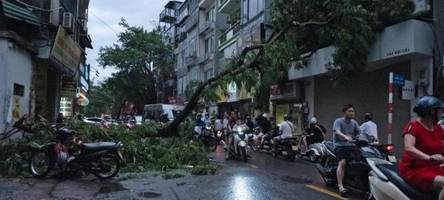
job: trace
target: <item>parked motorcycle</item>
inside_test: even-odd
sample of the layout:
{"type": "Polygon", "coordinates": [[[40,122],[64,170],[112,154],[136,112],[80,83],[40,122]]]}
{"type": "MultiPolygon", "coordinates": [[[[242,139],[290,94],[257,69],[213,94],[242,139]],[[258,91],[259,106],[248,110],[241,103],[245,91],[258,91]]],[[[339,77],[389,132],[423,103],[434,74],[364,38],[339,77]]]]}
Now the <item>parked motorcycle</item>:
{"type": "MultiPolygon", "coordinates": [[[[370,191],[369,190],[368,174],[371,170],[367,160],[367,158],[376,158],[385,159],[384,155],[374,146],[369,145],[368,140],[364,138],[358,138],[349,144],[355,149],[352,153],[351,158],[347,163],[344,180],[344,185],[366,192],[370,191]]],[[[334,149],[334,145],[331,141],[327,141],[322,143],[325,147],[328,154],[320,162],[316,164],[316,167],[324,181],[326,185],[332,187],[336,185],[337,181],[336,174],[338,163],[339,162],[336,156],[334,149]]]]}
{"type": "Polygon", "coordinates": [[[376,158],[366,158],[371,170],[368,177],[370,188],[370,196],[377,200],[387,200],[391,199],[395,200],[400,199],[406,200],[410,199],[421,200],[434,199],[438,199],[438,194],[431,192],[426,193],[419,191],[415,189],[409,185],[399,176],[398,167],[391,162],[384,159],[376,158]]]}
{"type": "Polygon", "coordinates": [[[119,142],[84,143],[80,138],[74,138],[72,148],[68,148],[69,139],[74,136],[75,132],[65,128],[61,128],[56,131],[56,138],[55,140],[43,145],[39,145],[35,144],[31,146],[32,152],[29,167],[31,173],[34,177],[43,178],[57,165],[64,175],[72,176],[78,172],[82,171],[88,174],[91,173],[101,179],[107,179],[116,176],[120,170],[123,157],[119,150],[122,148],[123,144],[119,142]]]}
{"type": "Polygon", "coordinates": [[[243,160],[241,161],[247,162],[248,157],[247,152],[247,148],[248,136],[246,130],[241,128],[241,127],[236,128],[238,129],[233,130],[232,137],[233,138],[232,145],[230,145],[229,150],[229,158],[233,158],[239,160],[243,160]]]}
{"type": "Polygon", "coordinates": [[[321,143],[316,143],[308,145],[308,147],[306,147],[305,142],[304,144],[303,139],[309,134],[304,133],[300,138],[298,144],[296,153],[297,157],[301,159],[305,157],[306,156],[309,158],[311,162],[315,163],[319,161],[325,154],[326,156],[325,146],[321,143]]]}
{"type": "Polygon", "coordinates": [[[272,154],[273,157],[282,156],[288,160],[290,161],[294,161],[295,159],[296,152],[293,149],[296,144],[296,138],[294,137],[290,137],[292,138],[287,138],[277,141],[277,144],[273,144],[275,147],[275,149],[273,149],[272,154]]]}

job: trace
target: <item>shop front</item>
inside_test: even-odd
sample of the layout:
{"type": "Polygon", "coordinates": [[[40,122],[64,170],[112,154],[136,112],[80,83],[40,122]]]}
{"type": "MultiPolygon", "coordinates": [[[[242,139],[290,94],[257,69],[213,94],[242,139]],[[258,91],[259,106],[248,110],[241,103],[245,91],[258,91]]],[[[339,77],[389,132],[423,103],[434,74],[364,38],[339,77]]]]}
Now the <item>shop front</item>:
{"type": "Polygon", "coordinates": [[[218,92],[219,101],[217,102],[218,112],[222,118],[224,112],[236,112],[240,117],[244,117],[247,115],[252,115],[253,107],[251,94],[246,89],[245,85],[242,85],[239,89],[236,83],[232,82],[228,86],[226,90],[219,88],[217,94],[218,92]]]}
{"type": "Polygon", "coordinates": [[[307,106],[304,100],[303,91],[303,86],[301,82],[289,82],[282,86],[275,85],[271,86],[270,103],[271,101],[271,111],[272,115],[276,117],[277,124],[281,124],[284,120],[284,116],[286,115],[290,116],[292,121],[295,126],[295,134],[302,134],[307,124],[308,113],[307,106]]]}

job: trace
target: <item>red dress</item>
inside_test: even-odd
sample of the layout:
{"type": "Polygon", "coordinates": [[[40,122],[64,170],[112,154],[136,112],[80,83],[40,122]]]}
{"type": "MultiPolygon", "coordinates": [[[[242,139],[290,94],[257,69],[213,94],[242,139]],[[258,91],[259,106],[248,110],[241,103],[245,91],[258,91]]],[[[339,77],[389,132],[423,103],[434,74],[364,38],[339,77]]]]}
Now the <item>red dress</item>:
{"type": "MultiPolygon", "coordinates": [[[[428,191],[432,190],[433,182],[436,176],[444,176],[444,169],[440,166],[442,163],[433,162],[426,160],[420,160],[413,158],[409,153],[405,152],[404,153],[402,160],[399,166],[400,172],[401,177],[409,184],[414,187],[423,191],[428,191]]],[[[428,130],[424,128],[422,124],[417,121],[413,121],[404,131],[404,135],[409,134],[413,135],[416,139],[415,147],[419,150],[426,154],[430,155],[437,154],[444,154],[444,131],[439,125],[435,125],[433,132],[428,130]]]]}

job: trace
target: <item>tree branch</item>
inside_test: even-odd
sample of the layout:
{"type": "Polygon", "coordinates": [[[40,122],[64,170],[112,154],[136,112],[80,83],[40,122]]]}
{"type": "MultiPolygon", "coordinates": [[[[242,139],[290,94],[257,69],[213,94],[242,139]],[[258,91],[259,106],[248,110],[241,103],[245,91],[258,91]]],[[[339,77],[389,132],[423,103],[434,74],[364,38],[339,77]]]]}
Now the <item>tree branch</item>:
{"type": "Polygon", "coordinates": [[[257,67],[258,58],[264,53],[264,49],[265,45],[269,45],[273,43],[285,35],[289,31],[291,27],[295,27],[315,25],[325,25],[329,23],[333,20],[333,17],[328,20],[323,22],[316,21],[312,21],[302,22],[293,21],[284,27],[278,30],[273,31],[273,32],[268,40],[265,43],[253,45],[244,48],[240,54],[237,62],[235,62],[235,67],[230,67],[226,70],[214,77],[207,80],[206,82],[199,84],[194,93],[190,99],[182,112],[166,127],[160,131],[160,134],[167,137],[172,136],[178,136],[178,127],[186,118],[192,111],[198,103],[199,98],[206,87],[215,83],[219,80],[228,75],[237,75],[244,72],[248,69],[257,67]],[[255,55],[252,61],[247,64],[244,63],[248,53],[255,50],[259,50],[255,55]]]}

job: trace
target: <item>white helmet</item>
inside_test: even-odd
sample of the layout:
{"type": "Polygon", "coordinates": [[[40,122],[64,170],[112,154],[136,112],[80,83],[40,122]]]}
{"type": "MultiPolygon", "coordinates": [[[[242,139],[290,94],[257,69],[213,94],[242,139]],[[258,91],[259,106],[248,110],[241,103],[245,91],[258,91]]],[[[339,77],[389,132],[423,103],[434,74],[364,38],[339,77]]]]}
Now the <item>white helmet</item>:
{"type": "Polygon", "coordinates": [[[267,114],[265,112],[264,114],[263,112],[262,117],[267,118],[267,114]]]}
{"type": "Polygon", "coordinates": [[[317,119],[314,117],[313,116],[310,120],[310,124],[316,124],[317,123],[317,119]]]}

